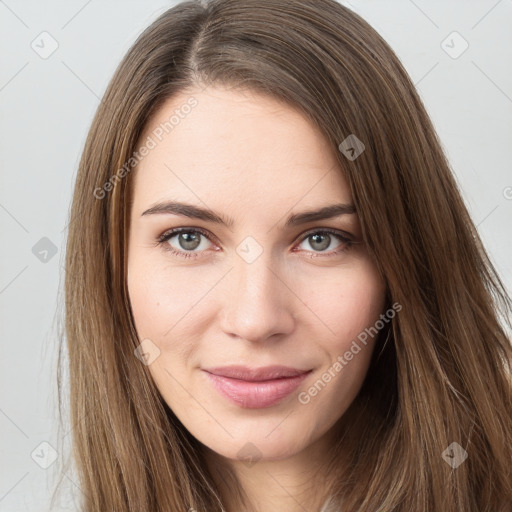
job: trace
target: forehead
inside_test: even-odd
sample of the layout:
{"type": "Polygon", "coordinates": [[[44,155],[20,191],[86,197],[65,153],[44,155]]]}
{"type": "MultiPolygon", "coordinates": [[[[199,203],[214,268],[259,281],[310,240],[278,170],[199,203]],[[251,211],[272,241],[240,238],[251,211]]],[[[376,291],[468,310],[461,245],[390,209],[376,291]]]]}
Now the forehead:
{"type": "Polygon", "coordinates": [[[284,206],[301,200],[304,206],[329,200],[350,203],[352,198],[347,184],[331,147],[319,129],[297,110],[274,98],[250,91],[235,91],[222,88],[209,88],[204,90],[192,89],[174,96],[166,101],[149,121],[139,143],[154,146],[140,161],[136,168],[134,205],[140,209],[152,202],[173,197],[198,201],[222,207],[244,201],[246,209],[274,205],[279,202],[284,206]]]}

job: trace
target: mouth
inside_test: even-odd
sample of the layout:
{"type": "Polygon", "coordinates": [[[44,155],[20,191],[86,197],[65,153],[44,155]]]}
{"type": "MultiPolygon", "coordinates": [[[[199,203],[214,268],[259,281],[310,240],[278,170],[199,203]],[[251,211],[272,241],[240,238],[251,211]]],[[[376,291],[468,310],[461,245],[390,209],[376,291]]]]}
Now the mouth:
{"type": "Polygon", "coordinates": [[[312,371],[280,366],[272,366],[260,368],[251,368],[240,366],[230,366],[217,368],[203,369],[215,389],[232,402],[243,408],[264,408],[276,405],[298,388],[301,383],[312,371]]]}

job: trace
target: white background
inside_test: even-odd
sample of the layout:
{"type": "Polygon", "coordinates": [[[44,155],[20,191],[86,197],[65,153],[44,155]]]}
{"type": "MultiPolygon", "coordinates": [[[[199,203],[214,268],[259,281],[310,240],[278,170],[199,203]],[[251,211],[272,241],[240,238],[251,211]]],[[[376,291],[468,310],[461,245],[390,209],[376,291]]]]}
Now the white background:
{"type": "MultiPolygon", "coordinates": [[[[48,497],[60,467],[61,451],[56,462],[45,471],[30,457],[35,448],[42,459],[47,442],[57,449],[64,436],[56,431],[55,365],[57,338],[56,313],[62,310],[61,282],[68,210],[79,158],[92,117],[114,69],[138,34],[174,2],[155,1],[74,0],[68,1],[0,0],[0,254],[0,512],[48,511],[48,497]],[[58,42],[58,49],[45,60],[30,47],[45,30],[58,42]],[[31,250],[42,237],[49,238],[58,252],[44,263],[31,250]]],[[[418,0],[344,1],[378,30],[396,51],[414,81],[439,134],[475,223],[509,291],[512,287],[512,170],[512,66],[512,1],[508,0],[436,1],[418,0]],[[440,44],[455,30],[470,44],[467,50],[455,60],[446,53],[440,44]]],[[[64,482],[79,495],[75,476],[69,471],[64,482]]],[[[74,510],[70,500],[63,499],[55,510],[74,510]]],[[[454,40],[456,51],[460,41],[454,40]]]]}

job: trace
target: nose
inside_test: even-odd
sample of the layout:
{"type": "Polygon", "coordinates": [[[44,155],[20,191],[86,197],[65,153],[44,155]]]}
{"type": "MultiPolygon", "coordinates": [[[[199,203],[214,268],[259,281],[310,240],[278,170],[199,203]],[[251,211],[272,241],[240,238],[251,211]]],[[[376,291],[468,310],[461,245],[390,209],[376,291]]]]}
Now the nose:
{"type": "Polygon", "coordinates": [[[282,273],[273,269],[270,261],[265,252],[255,261],[248,263],[241,258],[235,259],[234,268],[230,273],[222,290],[222,314],[221,326],[223,331],[229,335],[253,342],[262,342],[273,336],[290,334],[295,328],[293,309],[295,303],[293,294],[288,287],[285,278],[282,273]]]}

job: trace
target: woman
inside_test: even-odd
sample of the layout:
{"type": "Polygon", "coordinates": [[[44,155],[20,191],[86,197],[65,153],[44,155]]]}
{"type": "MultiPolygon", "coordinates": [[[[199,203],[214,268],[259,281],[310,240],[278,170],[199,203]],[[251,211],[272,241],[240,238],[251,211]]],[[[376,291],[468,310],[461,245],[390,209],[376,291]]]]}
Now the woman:
{"type": "Polygon", "coordinates": [[[82,156],[74,194],[66,263],[66,330],[69,353],[74,454],[84,498],[83,511],[377,511],[507,511],[512,505],[511,345],[501,321],[510,327],[510,300],[484,250],[459,193],[429,117],[408,76],[392,50],[362,18],[332,0],[214,0],[210,2],[184,2],[164,13],[140,36],[117,69],[94,120],[82,156]]]}

